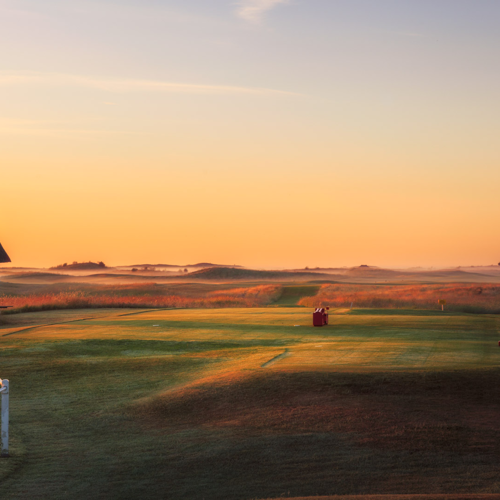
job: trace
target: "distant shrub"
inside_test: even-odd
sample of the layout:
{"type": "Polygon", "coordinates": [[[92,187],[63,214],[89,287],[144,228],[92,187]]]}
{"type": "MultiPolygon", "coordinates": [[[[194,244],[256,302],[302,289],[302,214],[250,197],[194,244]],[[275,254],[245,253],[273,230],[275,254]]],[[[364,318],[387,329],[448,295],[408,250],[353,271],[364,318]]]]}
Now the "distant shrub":
{"type": "Polygon", "coordinates": [[[58,270],[62,269],[67,270],[91,270],[107,268],[103,261],[97,263],[93,262],[84,262],[80,263],[75,260],[71,265],[66,263],[50,268],[52,270],[58,270]]]}

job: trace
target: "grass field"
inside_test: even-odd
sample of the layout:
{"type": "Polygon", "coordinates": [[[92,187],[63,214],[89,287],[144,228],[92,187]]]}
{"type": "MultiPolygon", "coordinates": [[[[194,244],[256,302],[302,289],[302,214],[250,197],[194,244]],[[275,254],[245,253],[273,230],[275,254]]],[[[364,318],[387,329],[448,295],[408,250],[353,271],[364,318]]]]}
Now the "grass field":
{"type": "Polygon", "coordinates": [[[326,284],[321,287],[318,294],[313,297],[301,297],[298,303],[303,306],[312,307],[325,306],[340,307],[355,303],[356,307],[373,308],[380,308],[435,309],[439,300],[446,300],[446,310],[457,312],[500,314],[500,285],[490,284],[440,283],[442,284],[429,283],[427,284],[404,284],[392,285],[388,284],[366,285],[326,284]]]}
{"type": "Polygon", "coordinates": [[[500,318],[494,315],[402,310],[335,309],[326,328],[311,328],[311,310],[293,307],[297,295],[316,294],[316,290],[291,290],[281,297],[281,307],[246,309],[137,310],[115,309],[49,311],[5,316],[0,328],[0,377],[11,380],[11,458],[0,461],[1,499],[61,498],[246,499],[335,495],[434,495],[470,495],[464,498],[500,498],[500,318]]]}
{"type": "MultiPolygon", "coordinates": [[[[500,314],[500,285],[484,283],[434,283],[420,284],[397,283],[360,284],[312,282],[270,282],[266,283],[234,281],[220,282],[151,283],[117,284],[112,285],[53,281],[49,283],[41,284],[8,282],[0,281],[0,306],[11,306],[3,314],[49,310],[97,308],[197,308],[262,307],[273,305],[278,307],[297,306],[312,308],[323,306],[342,308],[348,307],[363,308],[429,310],[440,310],[438,300],[446,300],[446,311],[488,314],[500,314]]],[[[219,268],[213,272],[222,272],[219,268]]]]}
{"type": "MultiPolygon", "coordinates": [[[[20,312],[31,312],[47,310],[54,310],[96,308],[214,308],[227,307],[255,307],[267,305],[275,301],[281,294],[281,287],[277,285],[263,285],[240,287],[233,285],[219,285],[215,286],[196,284],[161,286],[149,283],[132,285],[106,286],[70,285],[72,284],[43,286],[33,293],[33,286],[23,286],[19,287],[16,294],[2,294],[2,290],[5,286],[0,287],[0,305],[8,304],[11,309],[7,310],[5,314],[16,314],[20,312]]],[[[6,287],[12,291],[12,285],[6,287]]]]}

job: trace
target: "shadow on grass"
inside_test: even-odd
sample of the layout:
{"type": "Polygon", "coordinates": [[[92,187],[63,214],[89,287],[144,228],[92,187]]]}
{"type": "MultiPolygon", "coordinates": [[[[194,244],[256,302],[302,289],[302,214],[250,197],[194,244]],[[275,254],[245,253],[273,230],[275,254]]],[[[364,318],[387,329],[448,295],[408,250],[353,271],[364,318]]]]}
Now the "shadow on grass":
{"type": "Polygon", "coordinates": [[[311,372],[258,372],[248,375],[232,374],[215,382],[197,383],[133,407],[134,416],[164,436],[189,436],[197,445],[175,456],[177,476],[168,473],[169,484],[176,486],[180,498],[194,498],[201,490],[206,499],[270,497],[289,490],[291,496],[326,494],[493,492],[500,490],[500,395],[497,389],[500,379],[500,370],[476,371],[432,373],[390,373],[362,374],[311,372]],[[187,477],[197,478],[189,487],[187,477]]]}

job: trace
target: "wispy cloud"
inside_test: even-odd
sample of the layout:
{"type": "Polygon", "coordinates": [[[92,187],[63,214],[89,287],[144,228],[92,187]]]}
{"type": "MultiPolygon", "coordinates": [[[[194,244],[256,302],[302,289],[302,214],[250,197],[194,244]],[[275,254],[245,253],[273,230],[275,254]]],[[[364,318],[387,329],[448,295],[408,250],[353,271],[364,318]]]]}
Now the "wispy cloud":
{"type": "Polygon", "coordinates": [[[281,4],[285,4],[289,3],[289,0],[241,0],[238,4],[239,6],[237,12],[238,16],[250,22],[254,23],[258,23],[262,20],[265,13],[271,10],[281,4]]]}
{"type": "Polygon", "coordinates": [[[53,86],[77,86],[97,89],[110,92],[122,93],[127,92],[139,92],[143,91],[152,92],[186,93],[201,94],[242,94],[265,95],[277,94],[290,95],[299,95],[293,92],[264,88],[215,85],[196,84],[149,80],[123,79],[110,79],[86,76],[54,73],[28,72],[0,72],[0,86],[38,85],[53,86]]]}

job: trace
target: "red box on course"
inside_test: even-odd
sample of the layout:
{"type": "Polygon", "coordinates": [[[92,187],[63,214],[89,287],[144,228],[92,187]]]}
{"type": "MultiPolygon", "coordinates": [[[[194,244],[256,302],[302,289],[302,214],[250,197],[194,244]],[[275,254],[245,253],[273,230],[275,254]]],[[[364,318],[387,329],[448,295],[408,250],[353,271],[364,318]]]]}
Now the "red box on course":
{"type": "Polygon", "coordinates": [[[313,326],[321,326],[328,325],[328,308],[316,308],[316,309],[313,314],[313,326]]]}

